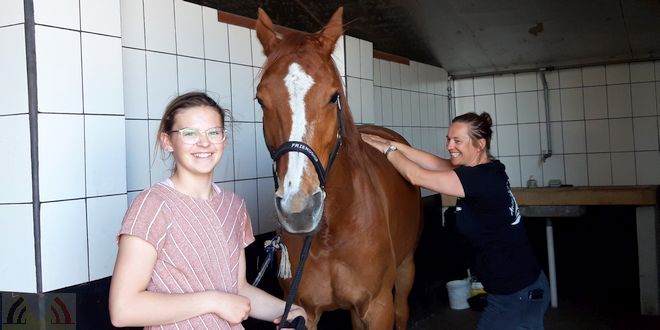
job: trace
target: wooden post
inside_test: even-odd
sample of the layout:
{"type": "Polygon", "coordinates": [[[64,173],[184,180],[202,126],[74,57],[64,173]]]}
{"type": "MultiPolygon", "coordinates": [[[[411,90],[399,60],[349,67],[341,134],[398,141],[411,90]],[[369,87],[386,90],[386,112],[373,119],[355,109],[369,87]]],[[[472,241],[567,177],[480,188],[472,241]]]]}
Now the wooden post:
{"type": "Polygon", "coordinates": [[[660,228],[658,216],[658,210],[657,206],[637,206],[636,211],[637,237],[638,245],[640,305],[641,315],[660,315],[660,294],[658,266],[659,258],[658,247],[660,246],[659,233],[660,228]]]}

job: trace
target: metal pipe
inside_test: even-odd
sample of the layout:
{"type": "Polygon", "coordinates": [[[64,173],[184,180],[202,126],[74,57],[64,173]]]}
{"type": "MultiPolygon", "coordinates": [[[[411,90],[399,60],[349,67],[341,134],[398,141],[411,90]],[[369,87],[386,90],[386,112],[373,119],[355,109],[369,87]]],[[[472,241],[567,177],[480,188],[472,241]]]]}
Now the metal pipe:
{"type": "Polygon", "coordinates": [[[551,305],[554,309],[558,307],[556,271],[553,231],[552,222],[551,218],[546,218],[546,233],[547,249],[549,269],[549,275],[551,294],[551,305]]]}
{"type": "Polygon", "coordinates": [[[545,68],[540,70],[541,79],[543,84],[544,100],[545,105],[546,127],[546,133],[547,137],[546,140],[547,150],[543,153],[542,157],[542,161],[545,162],[548,158],[552,156],[551,128],[550,121],[550,115],[549,94],[549,90],[545,74],[546,70],[545,68]]]}
{"type": "Polygon", "coordinates": [[[448,98],[447,96],[448,108],[448,112],[449,120],[448,122],[450,126],[453,118],[454,118],[455,114],[452,110],[456,111],[455,110],[455,107],[452,107],[452,102],[453,104],[452,97],[452,89],[453,91],[452,84],[452,76],[448,74],[447,79],[447,92],[448,98]]]}

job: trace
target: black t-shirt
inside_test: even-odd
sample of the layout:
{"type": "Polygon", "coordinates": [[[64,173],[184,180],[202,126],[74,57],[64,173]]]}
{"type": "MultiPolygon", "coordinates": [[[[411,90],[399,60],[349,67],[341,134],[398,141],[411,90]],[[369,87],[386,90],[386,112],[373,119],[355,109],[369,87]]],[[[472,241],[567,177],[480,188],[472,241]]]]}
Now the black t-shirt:
{"type": "Polygon", "coordinates": [[[505,166],[497,160],[493,160],[487,163],[471,167],[462,166],[455,169],[464,189],[465,197],[457,199],[456,208],[456,224],[458,231],[467,237],[471,244],[475,258],[475,272],[477,277],[482,283],[486,291],[495,294],[509,294],[517,291],[530,284],[539,277],[540,270],[536,258],[530,246],[518,207],[510,188],[508,177],[505,171],[505,166]]]}

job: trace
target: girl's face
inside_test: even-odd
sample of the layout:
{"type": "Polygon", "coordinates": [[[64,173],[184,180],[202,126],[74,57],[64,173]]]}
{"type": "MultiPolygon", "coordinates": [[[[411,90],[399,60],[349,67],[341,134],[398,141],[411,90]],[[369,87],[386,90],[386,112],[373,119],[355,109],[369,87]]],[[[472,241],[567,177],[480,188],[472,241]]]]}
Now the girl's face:
{"type": "Polygon", "coordinates": [[[447,149],[450,154],[450,159],[453,166],[474,166],[478,165],[482,155],[484,153],[485,141],[484,139],[479,139],[476,144],[469,136],[469,128],[468,124],[461,122],[454,122],[449,128],[447,136],[447,149]]]}
{"type": "Polygon", "coordinates": [[[197,176],[202,175],[213,175],[213,171],[215,167],[219,162],[223,154],[226,138],[221,142],[214,142],[209,139],[208,134],[213,134],[207,130],[214,128],[220,127],[221,135],[224,128],[220,114],[214,108],[206,106],[199,106],[185,109],[176,114],[172,130],[169,134],[165,132],[161,134],[161,142],[165,150],[171,152],[176,163],[176,169],[177,173],[197,176]],[[177,131],[185,128],[192,129],[182,133],[190,135],[195,130],[200,139],[195,143],[186,143],[181,133],[177,131]]]}

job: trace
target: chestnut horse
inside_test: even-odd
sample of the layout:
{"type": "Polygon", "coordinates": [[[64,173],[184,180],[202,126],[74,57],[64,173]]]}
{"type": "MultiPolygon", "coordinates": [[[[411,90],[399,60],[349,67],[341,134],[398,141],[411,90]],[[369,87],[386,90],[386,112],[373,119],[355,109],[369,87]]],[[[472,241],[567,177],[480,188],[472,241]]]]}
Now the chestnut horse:
{"type": "MultiPolygon", "coordinates": [[[[274,160],[275,202],[284,242],[288,248],[292,267],[296,268],[306,234],[314,236],[295,301],[307,311],[309,329],[315,329],[323,311],[350,309],[353,329],[407,329],[409,312],[407,299],[414,280],[414,254],[422,229],[422,208],[419,188],[408,183],[391,165],[381,153],[364,143],[359,136],[361,132],[376,134],[402,142],[406,141],[399,134],[385,128],[371,125],[358,128],[352,119],[344,92],[341,78],[332,58],[335,44],[343,32],[341,7],[321,31],[313,34],[290,32],[282,36],[276,32],[271,19],[260,8],[255,30],[267,57],[261,72],[261,79],[257,89],[257,99],[263,110],[264,138],[274,160]]],[[[279,280],[285,294],[290,291],[291,279],[279,280]]]]}

